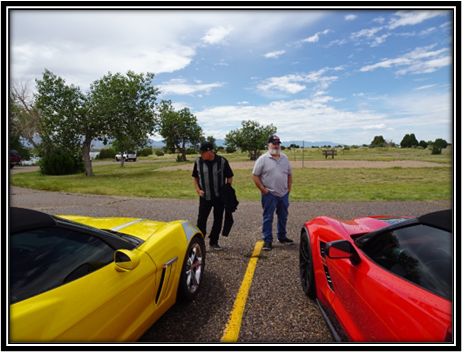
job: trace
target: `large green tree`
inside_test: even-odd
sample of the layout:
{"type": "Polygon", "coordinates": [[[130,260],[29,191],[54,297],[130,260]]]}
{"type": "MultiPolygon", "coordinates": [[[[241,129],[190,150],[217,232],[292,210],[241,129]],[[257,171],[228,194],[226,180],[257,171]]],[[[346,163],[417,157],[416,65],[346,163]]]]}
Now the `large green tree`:
{"type": "Polygon", "coordinates": [[[401,147],[404,148],[408,148],[415,147],[419,145],[419,143],[416,138],[414,134],[406,134],[403,138],[400,144],[401,147]]]}
{"type": "Polygon", "coordinates": [[[260,154],[260,150],[264,150],[267,145],[268,138],[277,132],[277,128],[271,124],[267,126],[262,126],[256,121],[249,120],[247,121],[242,121],[242,127],[238,129],[230,131],[225,137],[225,144],[229,147],[240,149],[243,152],[249,152],[251,160],[256,160],[260,154]]]}
{"type": "Polygon", "coordinates": [[[42,123],[39,109],[38,109],[29,83],[24,80],[13,80],[10,87],[10,97],[9,101],[10,105],[9,116],[9,130],[11,137],[19,142],[21,138],[27,140],[37,151],[39,146],[35,138],[35,137],[39,135],[42,123]]]}
{"type": "MultiPolygon", "coordinates": [[[[149,136],[153,134],[158,122],[155,115],[156,99],[161,92],[151,84],[154,77],[153,73],[142,74],[137,74],[132,71],[128,71],[125,77],[119,73],[115,74],[109,73],[102,78],[93,82],[91,86],[91,98],[92,106],[101,120],[105,123],[105,134],[107,139],[117,140],[117,145],[121,154],[127,150],[135,150],[144,148],[149,136]]],[[[121,167],[124,167],[124,159],[121,157],[121,167]]]]}
{"type": "Polygon", "coordinates": [[[196,145],[203,139],[202,134],[203,134],[202,129],[197,122],[197,118],[192,114],[188,108],[184,108],[176,112],[170,100],[164,100],[160,102],[159,111],[159,123],[158,132],[164,139],[163,141],[168,149],[172,150],[178,148],[182,156],[182,161],[187,161],[186,156],[186,144],[196,145]]]}
{"type": "Polygon", "coordinates": [[[375,136],[373,141],[371,142],[371,146],[376,147],[382,147],[386,145],[386,142],[382,135],[378,136],[375,136]]]}
{"type": "Polygon", "coordinates": [[[107,125],[105,121],[98,115],[89,93],[82,92],[79,87],[72,85],[67,85],[64,79],[55,75],[48,70],[44,71],[42,80],[36,80],[37,91],[36,98],[37,106],[40,110],[42,125],[41,135],[42,141],[41,147],[45,154],[52,154],[58,151],[67,153],[71,155],[78,155],[80,152],[83,157],[85,169],[85,175],[91,177],[93,173],[90,157],[91,142],[97,138],[102,138],[107,125]]]}

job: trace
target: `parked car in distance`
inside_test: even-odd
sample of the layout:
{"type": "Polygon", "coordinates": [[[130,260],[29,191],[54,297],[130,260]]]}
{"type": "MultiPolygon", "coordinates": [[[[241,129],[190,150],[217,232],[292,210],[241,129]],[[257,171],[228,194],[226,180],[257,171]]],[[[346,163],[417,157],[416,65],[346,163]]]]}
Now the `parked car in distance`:
{"type": "MultiPolygon", "coordinates": [[[[128,161],[130,160],[135,161],[137,160],[137,156],[136,152],[132,151],[126,151],[122,153],[124,154],[123,155],[124,161],[128,161]]],[[[121,154],[116,154],[115,156],[115,160],[118,161],[122,160],[121,159],[121,154]]]]}
{"type": "Polygon", "coordinates": [[[16,165],[20,164],[21,160],[21,157],[18,151],[14,150],[10,150],[10,169],[14,167],[16,165]]]}
{"type": "Polygon", "coordinates": [[[205,245],[203,235],[195,225],[187,221],[158,222],[139,218],[127,218],[115,217],[101,218],[66,215],[55,216],[34,210],[10,207],[9,264],[10,342],[104,342],[135,341],[179,299],[189,301],[194,299],[200,287],[205,265],[205,245]]]}
{"type": "Polygon", "coordinates": [[[452,342],[453,255],[452,209],[422,215],[416,218],[381,216],[368,216],[345,221],[325,216],[317,217],[303,225],[301,233],[299,265],[302,288],[306,295],[317,302],[337,341],[374,342],[452,342]]]}

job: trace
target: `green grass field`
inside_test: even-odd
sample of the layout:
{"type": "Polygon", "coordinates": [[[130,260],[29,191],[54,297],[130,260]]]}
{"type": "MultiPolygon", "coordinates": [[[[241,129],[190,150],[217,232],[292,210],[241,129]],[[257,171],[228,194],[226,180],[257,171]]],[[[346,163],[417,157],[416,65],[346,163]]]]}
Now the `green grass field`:
{"type": "MultiPolygon", "coordinates": [[[[358,168],[354,169],[308,168],[294,168],[291,201],[417,201],[448,200],[452,199],[452,168],[447,166],[452,163],[452,152],[447,150],[442,155],[433,155],[427,150],[407,149],[357,148],[360,150],[340,151],[334,160],[364,160],[375,161],[414,160],[440,163],[442,167],[403,168],[399,167],[389,168],[358,168]]],[[[197,195],[194,188],[190,170],[163,171],[158,169],[168,166],[182,164],[171,160],[176,156],[167,155],[160,157],[152,156],[139,159],[158,160],[154,163],[127,162],[122,169],[118,163],[107,165],[93,165],[94,177],[89,178],[82,174],[61,176],[46,176],[36,172],[19,173],[11,176],[10,183],[16,186],[34,189],[74,193],[162,198],[196,199],[197,195]]],[[[233,184],[239,200],[249,200],[256,201],[260,199],[260,195],[251,178],[251,168],[233,170],[235,175],[233,184]]],[[[320,149],[311,148],[305,150],[304,160],[324,160],[320,149]]],[[[223,154],[230,162],[250,161],[245,153],[223,154]]],[[[285,151],[291,160],[302,161],[302,150],[297,150],[295,156],[291,150],[285,151]]],[[[198,155],[188,155],[188,163],[192,163],[198,155]]]]}

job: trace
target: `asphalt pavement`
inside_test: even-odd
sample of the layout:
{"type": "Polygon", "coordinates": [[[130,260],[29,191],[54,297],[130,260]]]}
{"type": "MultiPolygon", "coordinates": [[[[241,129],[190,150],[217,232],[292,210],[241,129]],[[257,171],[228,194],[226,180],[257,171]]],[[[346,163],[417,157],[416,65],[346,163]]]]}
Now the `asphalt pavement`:
{"type": "MultiPolygon", "coordinates": [[[[298,261],[300,231],[303,223],[319,215],[326,215],[345,220],[366,215],[398,215],[415,216],[452,207],[452,201],[418,202],[309,202],[291,202],[289,209],[288,236],[296,242],[293,246],[285,246],[276,242],[272,251],[263,253],[258,261],[248,296],[238,341],[242,343],[317,343],[326,344],[334,341],[318,307],[304,295],[300,285],[298,261]]],[[[215,252],[207,246],[206,266],[201,289],[195,301],[185,304],[178,303],[165,313],[140,339],[139,343],[218,343],[222,337],[253,250],[257,241],[261,241],[261,230],[262,210],[259,202],[241,201],[234,215],[235,224],[228,238],[220,238],[219,244],[225,249],[221,252],[215,252]]],[[[196,222],[199,200],[160,199],[80,194],[40,191],[10,186],[9,206],[13,206],[39,210],[51,214],[68,214],[105,217],[114,216],[139,217],[160,221],[185,220],[196,222]]],[[[15,168],[10,171],[20,172],[20,168],[15,168]]]]}

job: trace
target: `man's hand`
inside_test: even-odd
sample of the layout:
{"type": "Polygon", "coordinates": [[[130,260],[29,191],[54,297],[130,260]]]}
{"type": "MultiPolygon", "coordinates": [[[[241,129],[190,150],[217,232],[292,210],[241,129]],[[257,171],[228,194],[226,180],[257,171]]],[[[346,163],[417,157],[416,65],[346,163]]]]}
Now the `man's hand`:
{"type": "Polygon", "coordinates": [[[270,191],[264,187],[264,186],[261,181],[260,176],[253,174],[252,177],[254,182],[257,187],[261,192],[264,195],[268,194],[270,191]]]}

